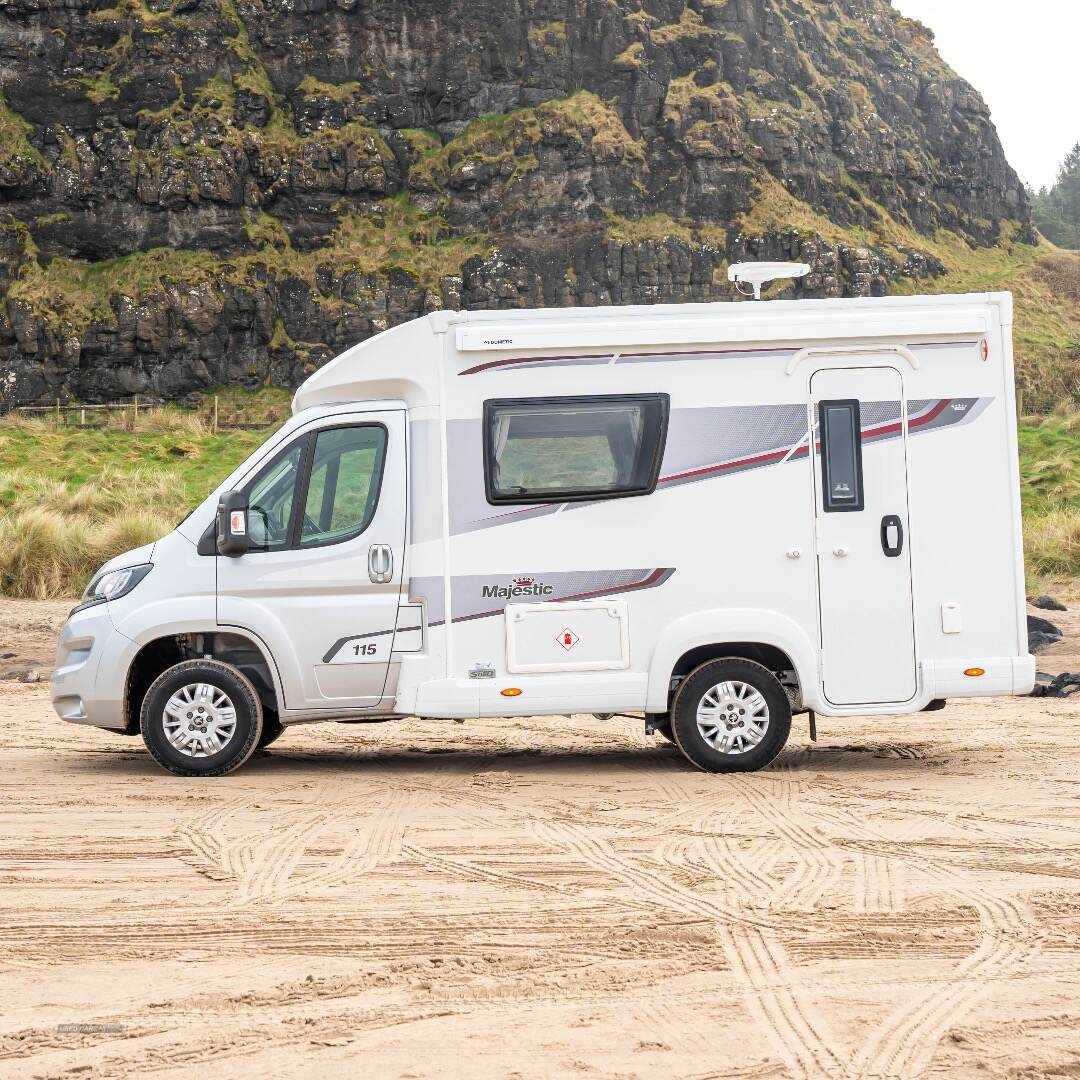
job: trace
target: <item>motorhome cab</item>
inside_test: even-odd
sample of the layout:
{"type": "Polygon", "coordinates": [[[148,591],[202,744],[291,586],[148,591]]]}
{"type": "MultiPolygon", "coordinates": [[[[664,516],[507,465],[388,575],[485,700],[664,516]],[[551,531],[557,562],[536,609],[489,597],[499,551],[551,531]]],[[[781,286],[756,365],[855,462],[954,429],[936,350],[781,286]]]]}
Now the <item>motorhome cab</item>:
{"type": "Polygon", "coordinates": [[[308,379],[294,397],[292,418],[167,537],[103,566],[63,629],[51,693],[62,719],[142,736],[156,761],[175,774],[229,773],[294,722],[635,713],[701,769],[720,772],[760,769],[784,747],[794,711],[830,715],[918,713],[954,696],[1026,694],[1034,684],[1034,660],[1027,654],[1009,294],[431,314],[352,347],[308,379]]]}

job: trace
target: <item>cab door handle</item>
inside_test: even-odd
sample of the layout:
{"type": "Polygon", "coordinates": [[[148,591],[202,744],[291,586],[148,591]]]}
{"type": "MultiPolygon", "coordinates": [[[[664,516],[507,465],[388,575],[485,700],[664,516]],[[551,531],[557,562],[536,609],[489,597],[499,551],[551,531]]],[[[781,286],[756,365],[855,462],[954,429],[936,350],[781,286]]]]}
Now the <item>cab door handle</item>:
{"type": "Polygon", "coordinates": [[[368,566],[369,578],[372,583],[381,584],[389,583],[393,577],[393,552],[389,545],[381,544],[373,544],[369,547],[368,560],[368,566]]]}
{"type": "Polygon", "coordinates": [[[900,517],[896,515],[887,515],[882,518],[880,532],[882,549],[887,558],[896,558],[900,556],[903,550],[904,542],[904,531],[900,517]]]}

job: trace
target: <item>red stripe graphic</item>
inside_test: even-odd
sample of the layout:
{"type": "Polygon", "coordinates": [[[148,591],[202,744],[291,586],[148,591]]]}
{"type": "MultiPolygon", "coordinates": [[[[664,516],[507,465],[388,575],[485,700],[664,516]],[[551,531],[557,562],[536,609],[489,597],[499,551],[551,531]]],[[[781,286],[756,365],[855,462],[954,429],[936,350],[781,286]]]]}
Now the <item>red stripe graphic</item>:
{"type": "MultiPolygon", "coordinates": [[[[459,376],[471,375],[490,370],[526,364],[537,364],[574,361],[609,360],[617,350],[608,353],[592,354],[571,354],[545,357],[537,356],[519,357],[485,362],[459,372],[459,376]]],[[[667,350],[659,352],[618,353],[618,359],[646,359],[652,357],[669,357],[722,356],[739,354],[747,356],[756,356],[783,353],[794,353],[799,351],[799,345],[781,348],[755,349],[687,350],[683,351],[667,350]]],[[[950,345],[962,346],[979,344],[978,340],[957,342],[924,342],[909,347],[914,349],[940,347],[950,345]]]]}
{"type": "MultiPolygon", "coordinates": [[[[459,372],[460,376],[475,374],[488,370],[525,364],[536,364],[582,360],[610,361],[616,350],[610,352],[597,354],[573,354],[543,357],[520,357],[483,363],[459,372]]],[[[766,355],[774,353],[793,353],[797,350],[793,347],[754,350],[740,349],[718,350],[697,350],[630,353],[618,352],[618,359],[640,359],[652,357],[677,357],[714,356],[740,354],[749,356],[766,355]]]]}
{"type": "MultiPolygon", "coordinates": [[[[663,484],[694,477],[699,477],[776,461],[782,460],[790,454],[792,459],[798,459],[808,454],[809,449],[807,444],[794,449],[790,446],[771,451],[661,477],[657,484],[663,484]]],[[[930,410],[918,417],[908,420],[908,431],[932,422],[946,409],[953,399],[942,399],[930,410]]],[[[902,420],[872,428],[865,429],[860,433],[863,441],[900,432],[902,428],[902,420]]],[[[820,442],[815,441],[815,449],[820,451],[820,442]]]]}

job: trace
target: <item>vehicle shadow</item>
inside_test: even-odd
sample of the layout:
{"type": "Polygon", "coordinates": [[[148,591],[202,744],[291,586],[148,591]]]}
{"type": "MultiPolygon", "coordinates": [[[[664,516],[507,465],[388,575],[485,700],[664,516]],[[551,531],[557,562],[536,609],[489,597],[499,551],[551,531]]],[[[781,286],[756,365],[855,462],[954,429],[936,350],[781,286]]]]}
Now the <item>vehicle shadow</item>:
{"type": "MultiPolygon", "coordinates": [[[[257,753],[232,776],[281,780],[397,775],[418,777],[440,774],[499,774],[498,779],[517,780],[587,774],[602,780],[605,771],[622,772],[628,770],[640,775],[654,770],[668,777],[681,776],[705,781],[711,778],[688,763],[674,746],[660,742],[654,746],[548,744],[534,747],[506,747],[480,739],[475,746],[459,741],[443,746],[350,745],[289,748],[287,736],[271,749],[257,753]]],[[[886,741],[790,745],[758,776],[790,773],[908,772],[941,764],[945,757],[941,745],[886,741]]],[[[141,746],[126,746],[115,749],[75,750],[59,755],[65,769],[131,775],[156,774],[167,780],[166,775],[141,746]]]]}

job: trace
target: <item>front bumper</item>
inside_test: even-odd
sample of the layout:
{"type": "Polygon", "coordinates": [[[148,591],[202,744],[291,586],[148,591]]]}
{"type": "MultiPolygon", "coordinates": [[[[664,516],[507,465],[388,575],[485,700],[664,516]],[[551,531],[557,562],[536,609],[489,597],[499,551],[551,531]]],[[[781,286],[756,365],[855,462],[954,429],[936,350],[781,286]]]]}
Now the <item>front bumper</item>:
{"type": "Polygon", "coordinates": [[[133,644],[115,629],[107,602],[73,614],[64,625],[59,639],[55,665],[50,684],[53,707],[60,718],[70,722],[124,731],[124,679],[127,668],[121,657],[133,644]]]}

